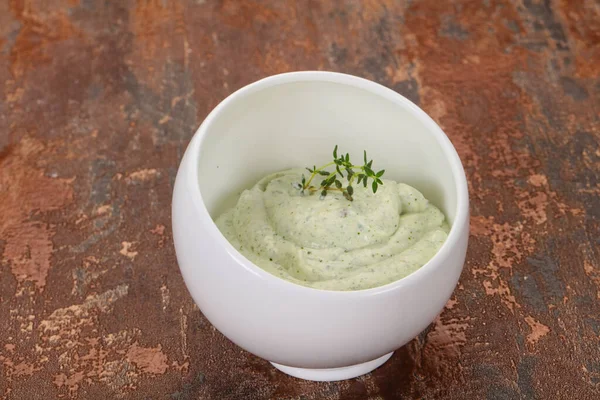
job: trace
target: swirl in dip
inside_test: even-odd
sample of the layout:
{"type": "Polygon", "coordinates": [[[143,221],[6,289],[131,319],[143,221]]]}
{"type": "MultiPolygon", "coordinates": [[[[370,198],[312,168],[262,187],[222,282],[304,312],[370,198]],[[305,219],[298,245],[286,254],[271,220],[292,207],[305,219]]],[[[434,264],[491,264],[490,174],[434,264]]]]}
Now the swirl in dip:
{"type": "Polygon", "coordinates": [[[318,194],[302,194],[292,185],[301,180],[303,170],[295,169],[272,174],[262,179],[252,188],[243,192],[235,206],[217,218],[216,224],[233,246],[252,262],[273,275],[298,284],[319,289],[343,291],[365,289],[384,285],[404,277],[421,267],[433,257],[447,238],[448,226],[442,212],[433,206],[416,188],[387,179],[374,195],[369,186],[355,185],[352,202],[345,199],[340,191],[330,191],[323,200],[318,194]]]}

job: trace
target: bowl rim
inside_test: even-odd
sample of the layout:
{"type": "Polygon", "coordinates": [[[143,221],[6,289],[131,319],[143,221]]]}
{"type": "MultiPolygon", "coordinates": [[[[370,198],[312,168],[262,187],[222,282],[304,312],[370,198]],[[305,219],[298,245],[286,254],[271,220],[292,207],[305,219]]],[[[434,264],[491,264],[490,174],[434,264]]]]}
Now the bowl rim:
{"type": "Polygon", "coordinates": [[[461,239],[464,229],[468,230],[469,210],[468,185],[462,163],[455,148],[448,137],[432,118],[413,102],[396,92],[371,80],[348,74],[326,71],[295,71],[269,76],[249,84],[233,92],[218,104],[206,117],[193,136],[186,151],[189,165],[193,167],[188,170],[185,186],[191,188],[192,202],[200,214],[200,220],[208,231],[240,266],[272,285],[277,285],[286,290],[304,291],[312,293],[321,293],[336,296],[368,296],[381,294],[406,285],[412,285],[441,266],[461,239]],[[314,288],[298,284],[273,275],[256,265],[234,248],[221,232],[210,215],[202,198],[199,182],[199,157],[205,138],[215,119],[232,103],[255,92],[275,86],[290,83],[311,81],[343,84],[371,92],[406,109],[423,123],[442,147],[442,151],[450,162],[457,196],[455,217],[447,239],[435,255],[420,268],[404,277],[384,285],[366,289],[344,291],[314,288]]]}

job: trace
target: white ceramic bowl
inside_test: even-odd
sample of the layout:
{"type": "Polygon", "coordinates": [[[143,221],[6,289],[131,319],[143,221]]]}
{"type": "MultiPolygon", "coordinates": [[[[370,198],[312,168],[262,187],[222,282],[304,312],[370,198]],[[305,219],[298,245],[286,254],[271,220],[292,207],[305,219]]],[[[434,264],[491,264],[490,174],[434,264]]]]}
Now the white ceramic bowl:
{"type": "Polygon", "coordinates": [[[464,263],[468,238],[468,191],[464,171],[457,153],[448,138],[430,117],[403,96],[374,82],[348,75],[328,72],[296,72],[269,77],[240,89],[219,104],[207,117],[191,140],[179,167],[173,195],[172,222],[177,259],[188,290],[203,313],[218,330],[242,348],[273,363],[277,368],[293,376],[314,380],[332,380],[347,379],[369,372],[386,361],[394,351],[412,339],[428,326],[441,311],[456,285],[464,263]],[[426,265],[405,278],[377,288],[348,292],[320,290],[297,285],[270,275],[241,255],[218,230],[212,219],[234,203],[235,197],[242,189],[250,187],[263,176],[276,171],[327,162],[336,143],[345,152],[359,158],[365,148],[378,167],[386,169],[386,178],[412,184],[444,212],[451,224],[449,236],[442,248],[426,265]]]}

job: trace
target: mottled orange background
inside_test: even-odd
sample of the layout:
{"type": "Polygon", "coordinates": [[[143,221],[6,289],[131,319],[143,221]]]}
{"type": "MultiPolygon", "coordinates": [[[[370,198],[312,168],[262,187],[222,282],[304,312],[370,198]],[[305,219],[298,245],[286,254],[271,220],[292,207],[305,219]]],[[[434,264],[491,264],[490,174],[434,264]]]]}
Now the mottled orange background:
{"type": "Polygon", "coordinates": [[[600,4],[593,0],[488,0],[322,1],[12,0],[0,2],[0,322],[0,396],[7,399],[62,398],[101,399],[439,399],[600,399],[600,4]],[[170,229],[170,199],[176,168],[191,135],[208,112],[233,90],[272,73],[306,69],[323,69],[350,73],[378,81],[416,102],[441,125],[456,146],[467,171],[472,201],[472,233],[467,262],[457,291],[432,327],[399,351],[385,366],[366,376],[345,382],[311,383],[288,377],[230,343],[208,323],[189,297],[176,264],[170,229]]]}

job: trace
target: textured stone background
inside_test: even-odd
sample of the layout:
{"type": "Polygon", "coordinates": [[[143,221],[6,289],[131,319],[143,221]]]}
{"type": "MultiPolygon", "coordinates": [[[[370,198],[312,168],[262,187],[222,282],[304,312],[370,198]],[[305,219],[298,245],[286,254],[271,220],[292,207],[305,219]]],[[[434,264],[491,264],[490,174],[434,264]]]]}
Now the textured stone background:
{"type": "Polygon", "coordinates": [[[377,1],[188,1],[9,0],[0,2],[0,336],[0,395],[8,399],[58,398],[207,399],[395,399],[399,398],[506,399],[600,399],[600,4],[595,0],[377,1]],[[423,107],[448,133],[466,166],[472,198],[472,234],[467,261],[457,292],[430,329],[396,353],[389,363],[368,376],[340,383],[308,383],[282,375],[265,362],[235,347],[211,326],[191,301],[176,265],[170,230],[170,198],[176,167],[188,140],[207,113],[233,90],[267,75],[300,69],[325,69],[361,75],[395,89],[423,107]]]}

